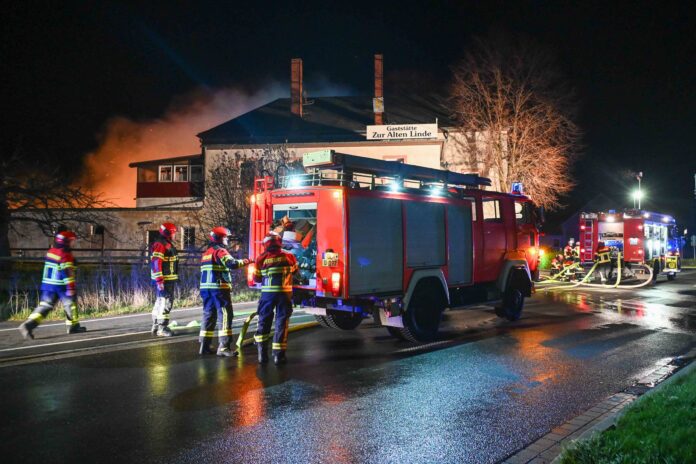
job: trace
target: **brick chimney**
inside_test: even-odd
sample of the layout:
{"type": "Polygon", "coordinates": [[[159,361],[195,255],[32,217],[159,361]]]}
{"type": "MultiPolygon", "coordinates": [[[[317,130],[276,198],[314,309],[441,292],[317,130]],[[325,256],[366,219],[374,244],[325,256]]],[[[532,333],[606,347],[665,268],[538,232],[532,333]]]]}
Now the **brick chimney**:
{"type": "Polygon", "coordinates": [[[293,58],[291,61],[291,112],[299,117],[303,117],[303,107],[302,103],[303,95],[303,64],[301,58],[293,58]]]}
{"type": "Polygon", "coordinates": [[[384,99],[383,90],[383,54],[375,54],[374,59],[374,99],[373,103],[374,121],[374,125],[383,125],[383,120],[384,99]]]}

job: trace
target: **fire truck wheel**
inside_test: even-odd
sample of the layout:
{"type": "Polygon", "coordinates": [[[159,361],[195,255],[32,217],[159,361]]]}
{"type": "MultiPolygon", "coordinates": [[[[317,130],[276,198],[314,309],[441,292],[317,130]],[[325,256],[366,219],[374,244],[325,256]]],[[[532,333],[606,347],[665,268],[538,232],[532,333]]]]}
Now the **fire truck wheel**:
{"type": "Polygon", "coordinates": [[[447,304],[446,297],[442,291],[440,281],[428,278],[419,282],[415,289],[408,307],[402,318],[405,327],[397,329],[403,338],[411,342],[422,343],[433,341],[437,336],[442,314],[447,304]]]}
{"type": "Polygon", "coordinates": [[[652,283],[653,285],[657,283],[658,275],[660,272],[660,266],[658,261],[656,260],[655,259],[653,266],[653,270],[652,283]]]}
{"type": "Polygon", "coordinates": [[[511,286],[504,293],[501,306],[495,308],[496,313],[499,317],[507,319],[510,321],[515,321],[520,319],[524,302],[524,296],[520,290],[511,286]]]}
{"type": "Polygon", "coordinates": [[[319,324],[321,326],[327,328],[332,328],[329,324],[324,316],[314,315],[315,319],[319,324]]]}
{"type": "Polygon", "coordinates": [[[676,274],[672,273],[667,275],[667,279],[670,281],[672,281],[676,279],[676,274]]]}
{"type": "Polygon", "coordinates": [[[331,314],[327,314],[325,317],[326,323],[327,321],[329,327],[336,329],[343,330],[353,330],[357,328],[362,321],[361,317],[346,313],[346,314],[335,313],[331,314]]]}

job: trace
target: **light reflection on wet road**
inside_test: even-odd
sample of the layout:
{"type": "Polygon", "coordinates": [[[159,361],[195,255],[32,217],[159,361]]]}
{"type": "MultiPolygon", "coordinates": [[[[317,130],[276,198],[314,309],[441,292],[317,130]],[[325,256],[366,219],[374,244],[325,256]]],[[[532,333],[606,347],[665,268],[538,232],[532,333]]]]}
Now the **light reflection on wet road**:
{"type": "Polygon", "coordinates": [[[575,293],[538,294],[528,307],[522,320],[513,324],[497,320],[489,310],[454,311],[447,314],[444,338],[451,341],[431,350],[403,350],[411,345],[391,339],[384,329],[366,324],[355,332],[339,332],[316,328],[294,333],[290,337],[289,364],[283,368],[257,366],[250,346],[242,359],[197,358],[194,342],[182,342],[0,369],[3,453],[10,460],[62,462],[78,458],[86,462],[436,462],[497,462],[608,395],[624,389],[659,360],[686,352],[695,344],[696,274],[643,291],[627,293],[583,290],[575,293]]]}

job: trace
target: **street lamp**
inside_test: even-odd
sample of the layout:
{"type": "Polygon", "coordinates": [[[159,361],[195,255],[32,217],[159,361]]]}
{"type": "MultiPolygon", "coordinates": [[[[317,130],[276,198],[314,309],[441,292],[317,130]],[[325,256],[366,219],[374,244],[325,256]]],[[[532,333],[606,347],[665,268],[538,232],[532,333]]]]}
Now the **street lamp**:
{"type": "Polygon", "coordinates": [[[636,200],[637,202],[639,211],[641,208],[641,201],[643,197],[643,191],[639,189],[632,192],[632,196],[634,203],[634,210],[636,206],[636,200]]]}

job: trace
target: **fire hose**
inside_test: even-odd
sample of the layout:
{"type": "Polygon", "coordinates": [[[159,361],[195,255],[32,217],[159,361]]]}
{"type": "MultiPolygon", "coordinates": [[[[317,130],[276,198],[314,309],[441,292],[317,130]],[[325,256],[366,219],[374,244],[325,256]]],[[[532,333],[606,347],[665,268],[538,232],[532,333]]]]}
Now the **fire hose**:
{"type": "MultiPolygon", "coordinates": [[[[590,277],[600,263],[596,262],[584,278],[578,282],[574,283],[568,283],[568,285],[559,285],[551,287],[547,287],[540,285],[546,291],[550,290],[576,288],[582,285],[582,286],[595,288],[619,288],[621,281],[621,254],[619,254],[617,261],[617,275],[616,282],[612,284],[595,284],[587,282],[590,277]]],[[[651,267],[644,264],[638,265],[648,270],[648,279],[637,284],[627,285],[621,285],[621,288],[627,289],[644,287],[652,282],[653,276],[653,270],[651,267]]],[[[553,279],[547,279],[539,284],[543,284],[546,282],[556,281],[558,275],[553,279]]],[[[580,266],[576,263],[567,268],[571,268],[575,266],[580,266]]]]}

